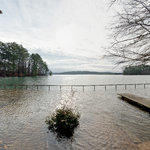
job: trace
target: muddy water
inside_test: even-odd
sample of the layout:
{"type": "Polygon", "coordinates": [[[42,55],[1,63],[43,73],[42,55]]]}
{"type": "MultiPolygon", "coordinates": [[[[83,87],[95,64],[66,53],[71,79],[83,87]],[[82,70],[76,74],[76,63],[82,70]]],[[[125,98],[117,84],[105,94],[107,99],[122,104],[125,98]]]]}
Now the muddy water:
{"type": "MultiPolygon", "coordinates": [[[[140,149],[149,144],[150,138],[150,114],[139,109],[119,99],[116,95],[117,91],[110,89],[106,91],[99,89],[95,91],[88,89],[83,92],[79,90],[75,89],[73,91],[67,90],[58,91],[58,90],[49,91],[44,89],[39,91],[33,90],[23,90],[19,89],[17,90],[0,90],[0,150],[4,149],[15,150],[38,150],[42,149],[49,150],[53,150],[61,149],[59,150],[72,149],[103,150],[130,149],[140,149]],[[67,105],[74,107],[76,106],[81,115],[80,122],[80,126],[76,130],[73,137],[70,139],[58,139],[56,135],[48,130],[45,121],[46,116],[52,113],[56,108],[61,106],[62,104],[67,102],[67,105]]],[[[149,90],[148,86],[145,90],[141,87],[135,90],[131,87],[128,91],[138,94],[143,95],[150,96],[149,90]]]]}

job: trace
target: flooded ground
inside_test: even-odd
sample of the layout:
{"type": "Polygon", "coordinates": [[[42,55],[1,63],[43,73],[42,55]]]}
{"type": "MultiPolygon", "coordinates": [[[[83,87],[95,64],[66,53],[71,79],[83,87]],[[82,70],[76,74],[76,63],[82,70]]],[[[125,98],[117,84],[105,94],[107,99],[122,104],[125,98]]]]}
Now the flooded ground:
{"type": "MultiPolygon", "coordinates": [[[[73,149],[100,150],[117,150],[115,149],[122,150],[142,149],[149,144],[150,138],[150,114],[122,100],[117,97],[117,92],[124,92],[123,88],[116,91],[113,89],[107,89],[107,92],[103,89],[96,89],[96,91],[89,89],[85,89],[85,91],[74,89],[73,91],[67,90],[58,91],[58,90],[53,91],[43,90],[35,91],[37,90],[0,90],[0,150],[6,149],[11,150],[44,150],[55,150],[59,149],[62,150],[69,149],[73,149]],[[80,121],[80,125],[75,131],[74,136],[70,139],[58,139],[56,135],[48,130],[47,126],[45,123],[46,116],[52,113],[56,108],[67,102],[70,106],[74,107],[76,106],[81,115],[80,121]]],[[[143,89],[143,87],[139,87],[135,90],[133,87],[128,88],[127,92],[131,92],[138,95],[143,96],[150,97],[149,88],[143,89]]]]}
{"type": "Polygon", "coordinates": [[[0,136],[1,148],[16,149],[60,149],[134,149],[138,148],[138,144],[149,141],[150,139],[150,118],[149,114],[121,100],[116,97],[116,93],[102,92],[75,92],[65,93],[64,91],[56,93],[43,91],[19,91],[1,91],[0,94],[3,100],[1,100],[0,115],[1,119],[0,126],[0,136]],[[55,110],[55,108],[59,106],[67,100],[72,106],[76,106],[81,114],[80,125],[75,132],[73,139],[68,140],[66,139],[58,140],[55,134],[48,132],[47,126],[45,123],[45,118],[55,110]]]}

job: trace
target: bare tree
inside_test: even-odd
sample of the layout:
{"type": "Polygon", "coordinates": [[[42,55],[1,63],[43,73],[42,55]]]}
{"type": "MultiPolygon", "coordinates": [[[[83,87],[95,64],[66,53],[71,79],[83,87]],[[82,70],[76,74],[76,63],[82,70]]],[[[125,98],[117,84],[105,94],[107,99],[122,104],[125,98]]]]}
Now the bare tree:
{"type": "MultiPolygon", "coordinates": [[[[112,40],[111,45],[107,50],[107,57],[115,59],[116,63],[119,64],[126,64],[124,65],[130,64],[128,65],[135,64],[145,64],[149,62],[150,62],[150,0],[120,0],[119,2],[121,5],[121,11],[117,12],[116,21],[112,24],[111,28],[113,31],[111,36],[112,40]]],[[[117,1],[118,0],[113,0],[111,4],[111,5],[117,1]]]]}

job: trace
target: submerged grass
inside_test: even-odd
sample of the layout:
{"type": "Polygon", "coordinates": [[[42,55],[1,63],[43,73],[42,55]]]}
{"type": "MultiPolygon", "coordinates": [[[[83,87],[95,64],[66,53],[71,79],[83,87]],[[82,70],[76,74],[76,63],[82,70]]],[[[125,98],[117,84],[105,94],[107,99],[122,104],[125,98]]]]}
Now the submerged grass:
{"type": "Polygon", "coordinates": [[[74,131],[74,130],[79,124],[79,122],[80,114],[73,109],[65,106],[62,107],[58,109],[56,109],[56,110],[51,116],[47,117],[46,122],[49,126],[49,129],[52,131],[57,133],[59,137],[60,136],[71,137],[73,135],[74,131]]]}

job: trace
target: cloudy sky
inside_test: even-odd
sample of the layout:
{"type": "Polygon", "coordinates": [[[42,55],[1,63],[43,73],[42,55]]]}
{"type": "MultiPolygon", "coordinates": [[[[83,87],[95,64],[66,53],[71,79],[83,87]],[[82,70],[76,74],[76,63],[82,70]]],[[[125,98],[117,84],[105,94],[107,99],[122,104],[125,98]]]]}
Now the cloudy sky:
{"type": "Polygon", "coordinates": [[[101,58],[104,53],[103,47],[108,45],[107,35],[108,31],[106,28],[109,23],[110,24],[112,11],[108,8],[108,4],[106,0],[0,0],[0,9],[3,13],[0,17],[0,41],[8,42],[12,42],[14,41],[22,45],[28,49],[30,53],[39,53],[42,57],[47,63],[50,69],[55,72],[78,70],[101,71],[120,71],[120,69],[114,69],[114,65],[110,62],[101,58]]]}

